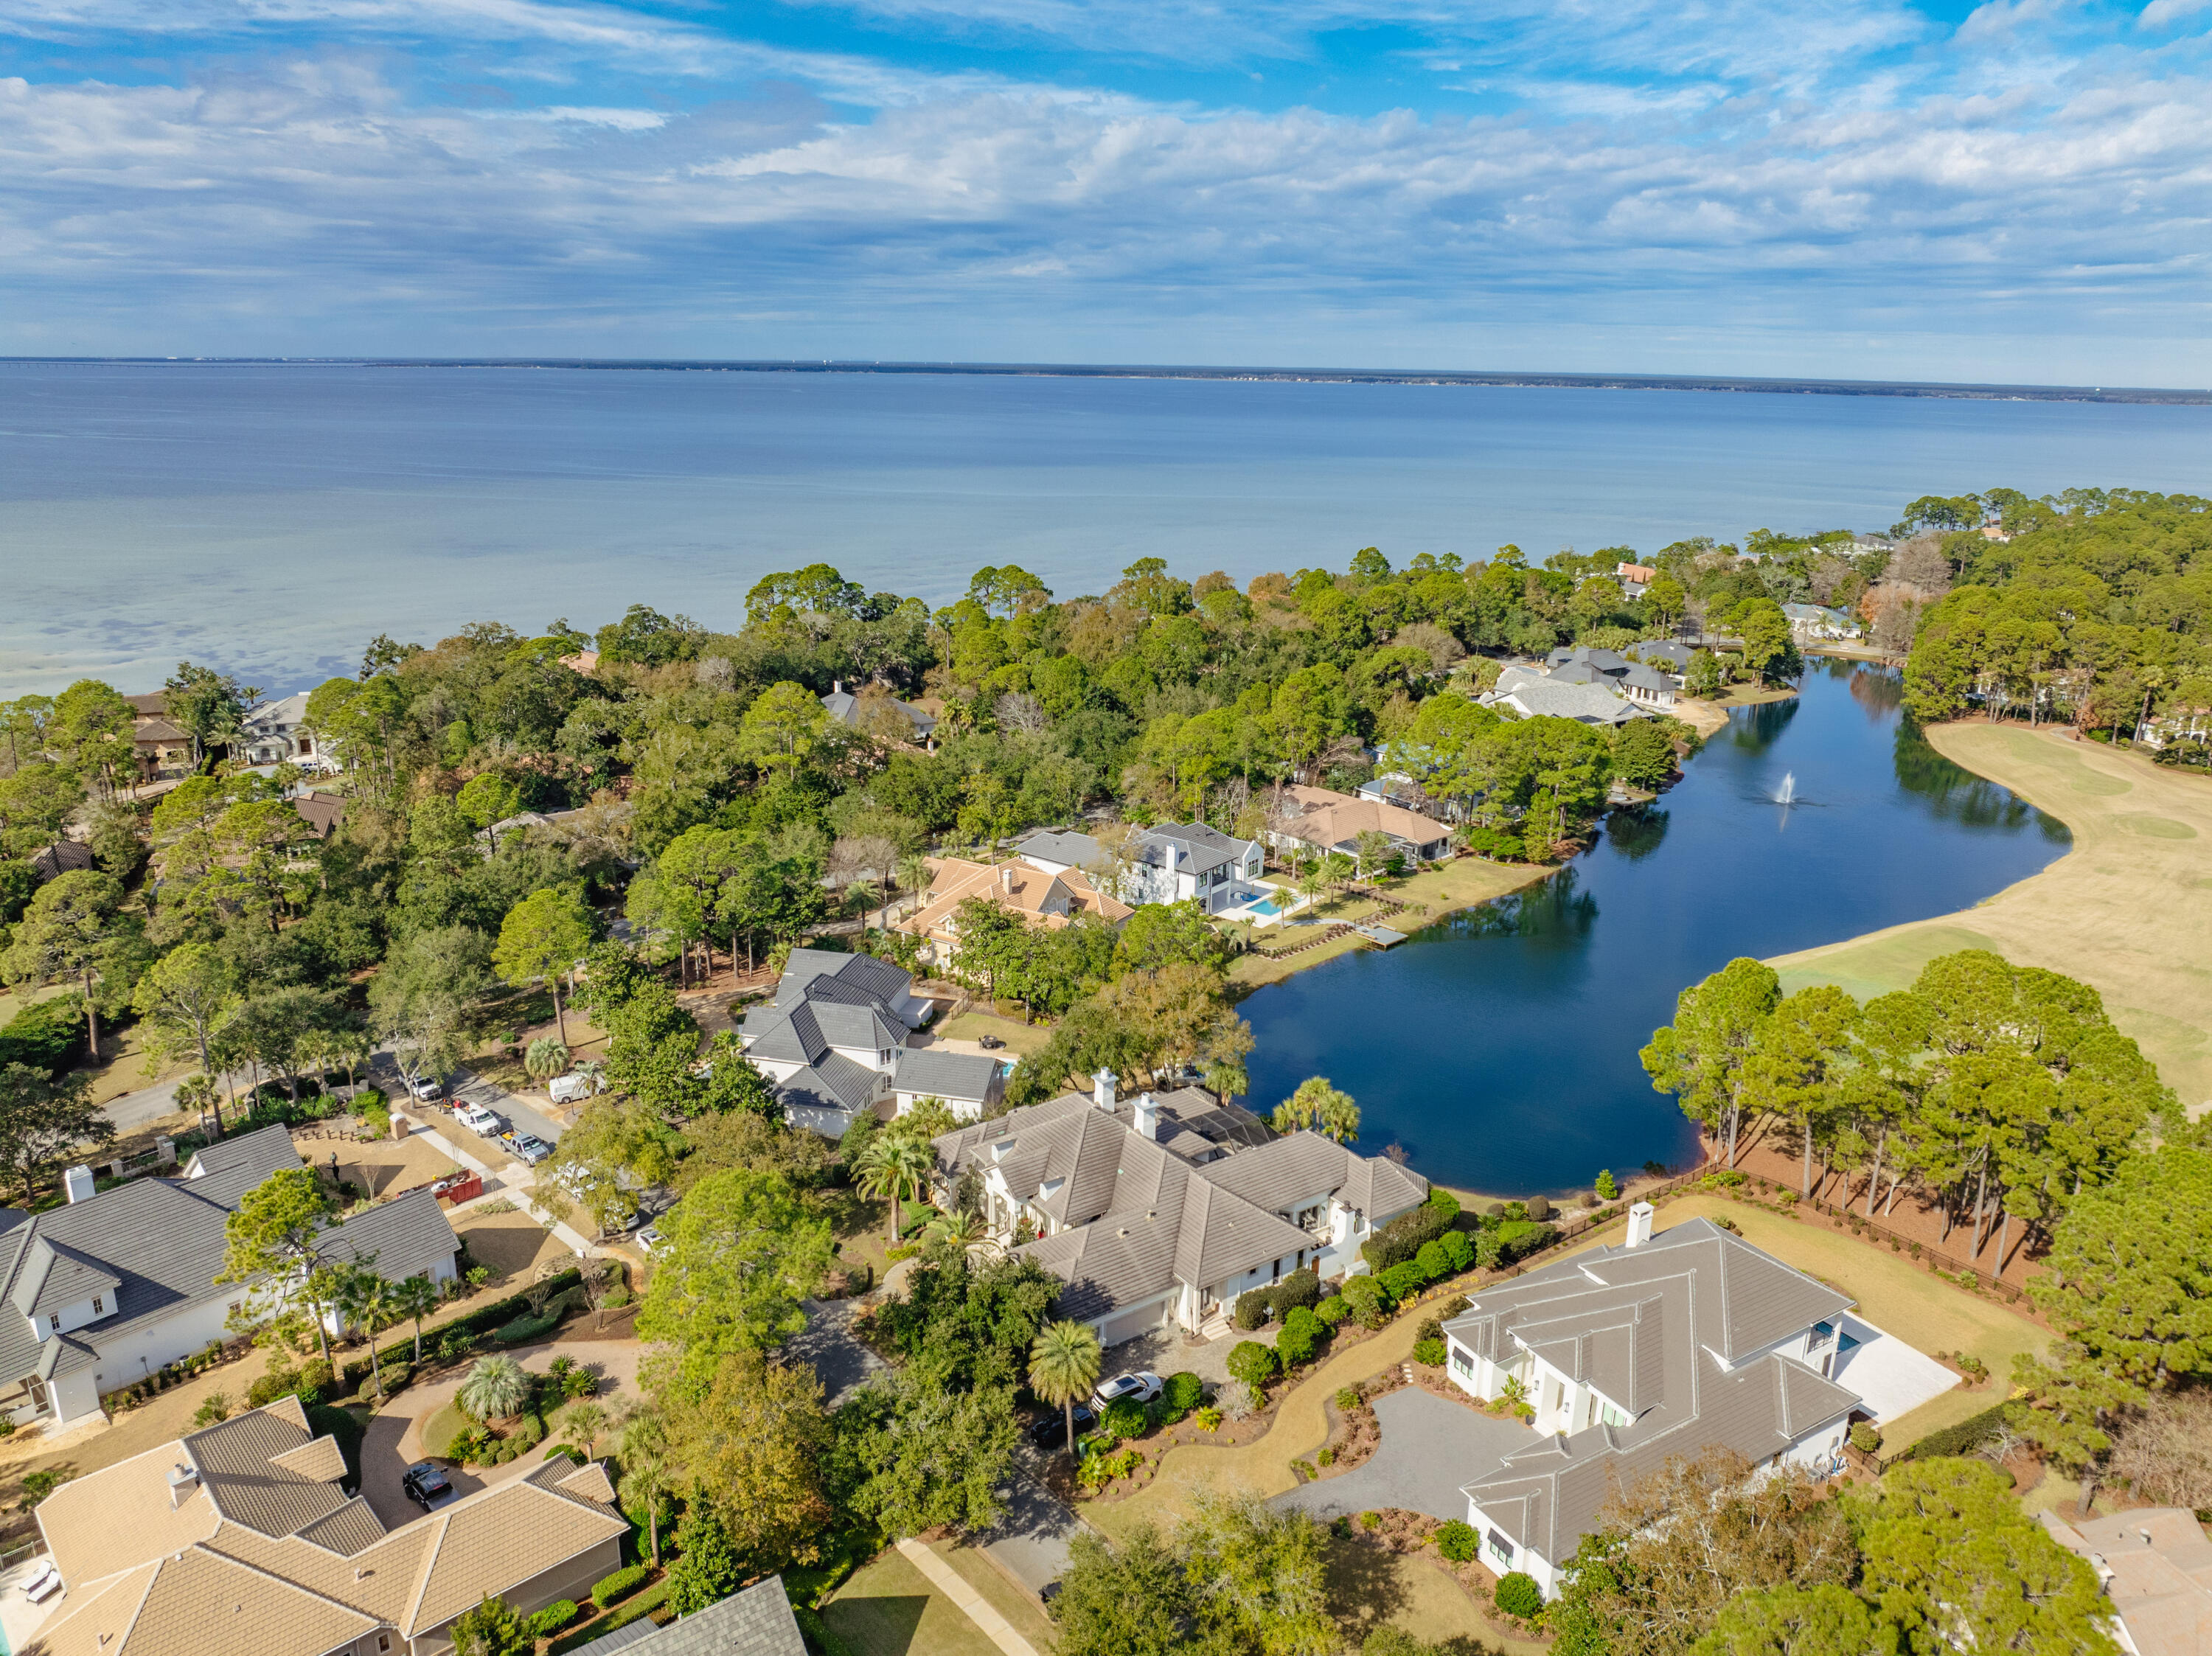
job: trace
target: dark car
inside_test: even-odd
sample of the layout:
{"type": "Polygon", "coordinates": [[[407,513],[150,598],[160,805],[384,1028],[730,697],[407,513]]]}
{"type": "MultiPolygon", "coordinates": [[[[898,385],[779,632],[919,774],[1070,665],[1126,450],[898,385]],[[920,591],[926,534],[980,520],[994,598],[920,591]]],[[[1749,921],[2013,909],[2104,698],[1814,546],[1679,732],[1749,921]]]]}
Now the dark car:
{"type": "Polygon", "coordinates": [[[978,1038],[978,1045],[988,1050],[999,1050],[1006,1044],[1002,1039],[993,1034],[986,1034],[978,1038]]]}
{"type": "MultiPolygon", "coordinates": [[[[1065,1444],[1066,1423],[1063,1410],[1054,1409],[1031,1426],[1029,1435],[1031,1442],[1041,1448],[1054,1448],[1065,1444]]],[[[1073,1423],[1079,1436],[1096,1423],[1096,1415],[1087,1404],[1078,1404],[1073,1410],[1073,1423]]]]}
{"type": "Polygon", "coordinates": [[[434,1462],[425,1461],[411,1465],[402,1477],[403,1489],[406,1495],[428,1512],[453,1499],[454,1492],[444,1470],[434,1462]]]}

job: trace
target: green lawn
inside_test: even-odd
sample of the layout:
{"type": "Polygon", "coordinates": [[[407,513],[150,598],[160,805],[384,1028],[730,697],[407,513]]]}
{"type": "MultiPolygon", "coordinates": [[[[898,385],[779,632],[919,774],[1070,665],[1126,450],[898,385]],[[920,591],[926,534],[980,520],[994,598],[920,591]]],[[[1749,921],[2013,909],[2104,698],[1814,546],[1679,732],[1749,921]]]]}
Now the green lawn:
{"type": "MultiPolygon", "coordinates": [[[[1982,1388],[1948,1392],[1884,1428],[1884,1453],[1893,1453],[1930,1432],[1954,1424],[2003,1400],[2014,1355],[2043,1351],[2050,1338],[2044,1329],[1998,1301],[1960,1289],[1882,1246],[1791,1219],[1760,1208],[1701,1194],[1678,1200],[1663,1207],[1656,1222],[1662,1227],[1696,1216],[1730,1218],[1752,1243],[1855,1298],[1859,1315],[1926,1354],[1947,1350],[1976,1356],[1987,1364],[1994,1379],[1982,1388]]],[[[1618,1240],[1620,1228],[1613,1226],[1591,1240],[1618,1240]]]]}
{"type": "Polygon", "coordinates": [[[954,1604],[936,1592],[910,1562],[894,1548],[886,1550],[854,1573],[820,1611],[830,1629],[857,1656],[1001,1656],[998,1647],[954,1604]]]}
{"type": "Polygon", "coordinates": [[[978,1040],[986,1034],[994,1035],[1005,1042],[1007,1050],[1025,1057],[1042,1049],[1051,1037],[1048,1027],[1023,1024],[1018,1019],[1006,1018],[989,1012],[970,1010],[948,1021],[935,1033],[945,1039],[978,1040]]]}

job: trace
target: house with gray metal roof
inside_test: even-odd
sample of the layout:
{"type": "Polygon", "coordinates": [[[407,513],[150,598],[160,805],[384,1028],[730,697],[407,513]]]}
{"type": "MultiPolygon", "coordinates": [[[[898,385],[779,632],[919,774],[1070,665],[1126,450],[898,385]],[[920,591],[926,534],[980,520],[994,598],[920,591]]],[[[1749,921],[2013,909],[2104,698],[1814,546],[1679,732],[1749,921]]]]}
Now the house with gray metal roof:
{"type": "Polygon", "coordinates": [[[934,1004],[914,994],[910,973],[872,956],[797,948],[791,952],[773,1003],[745,1013],[738,1029],[746,1057],[775,1083],[788,1119],[832,1137],[840,1135],[855,1115],[871,1108],[890,1094],[894,1073],[911,1034],[927,1022],[934,1004]]]}
{"type": "Polygon", "coordinates": [[[1091,1325],[1109,1346],[1171,1322],[1194,1334],[1219,1323],[1238,1294],[1310,1265],[1324,1277],[1364,1269],[1358,1248],[1375,1229],[1427,1198],[1428,1181],[1384,1159],[1363,1157],[1322,1136],[1304,1131],[1278,1137],[1253,1113],[1191,1089],[1123,1101],[1110,1071],[1099,1071],[1091,1095],[1073,1094],[960,1129],[935,1141],[940,1205],[970,1173],[981,1183],[986,1228],[1062,1280],[1057,1314],[1091,1325]]]}
{"type": "Polygon", "coordinates": [[[1003,1095],[1008,1064],[990,1055],[952,1052],[930,1047],[902,1048],[895,1059],[890,1085],[896,1114],[902,1116],[927,1098],[943,1100],[958,1120],[976,1120],[993,1112],[1003,1095]]]}
{"type": "Polygon", "coordinates": [[[1853,1301],[1702,1218],[1654,1233],[1650,1204],[1634,1204],[1626,1240],[1501,1283],[1475,1295],[1468,1311],[1444,1325],[1450,1380],[1479,1398],[1495,1399],[1512,1386],[1535,1411],[1530,1444],[1474,1471],[1463,1489],[1486,1565],[1531,1575],[1549,1596],[1608,1497],[1677,1456],[1691,1459],[1717,1445],[1758,1466],[1790,1463],[1823,1472],[1838,1468],[1847,1426],[1860,1397],[1833,1380],[1844,1313],[1853,1301]]]}
{"type": "Polygon", "coordinates": [[[769,1576],[732,1595],[661,1626],[645,1617],[576,1648],[570,1656],[612,1656],[618,1651],[633,1653],[633,1656],[809,1656],[780,1576],[769,1576]]]}
{"type": "MultiPolygon", "coordinates": [[[[98,1192],[89,1168],[72,1168],[65,1178],[66,1205],[32,1216],[0,1209],[0,1407],[21,1424],[44,1418],[64,1424],[99,1415],[100,1398],[225,1338],[232,1312],[251,1312],[256,1283],[215,1283],[226,1259],[225,1222],[247,1192],[275,1173],[303,1166],[285,1128],[270,1126],[204,1148],[174,1177],[143,1176],[98,1192]]],[[[379,1273],[394,1280],[421,1273],[441,1282],[453,1277],[459,1243],[435,1197],[425,1188],[365,1210],[325,1234],[322,1251],[333,1261],[374,1258],[379,1273]]]]}

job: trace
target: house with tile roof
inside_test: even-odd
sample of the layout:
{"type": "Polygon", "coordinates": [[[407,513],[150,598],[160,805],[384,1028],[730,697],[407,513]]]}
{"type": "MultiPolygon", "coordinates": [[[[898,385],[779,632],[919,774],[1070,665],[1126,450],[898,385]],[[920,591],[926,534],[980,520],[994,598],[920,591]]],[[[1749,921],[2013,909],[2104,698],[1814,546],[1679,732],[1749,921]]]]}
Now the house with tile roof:
{"type": "Polygon", "coordinates": [[[1278,849],[1300,846],[1314,851],[1357,856],[1357,840],[1361,834],[1377,830],[1387,835],[1399,852],[1415,861],[1436,861],[1450,854],[1449,829],[1443,824],[1422,814],[1377,800],[1303,785],[1289,785],[1276,790],[1277,808],[1264,837],[1278,849]]]}
{"type": "Polygon", "coordinates": [[[1634,1204],[1626,1240],[1541,1267],[1477,1293],[1468,1312],[1443,1325],[1449,1378],[1476,1398],[1495,1400],[1513,1383],[1535,1411],[1531,1443],[1477,1469],[1462,1490],[1485,1563],[1498,1572],[1524,1571],[1549,1595],[1611,1493],[1658,1469],[1669,1457],[1692,1458],[1722,1445],[1758,1466],[1787,1462],[1824,1471],[1838,1468],[1848,1423],[1860,1397],[1833,1380],[1843,1317],[1852,1300],[1702,1218],[1654,1233],[1650,1204],[1634,1204]]]}
{"type": "Polygon", "coordinates": [[[191,735],[167,717],[166,690],[131,695],[124,698],[133,708],[133,743],[141,780],[185,776],[192,769],[193,759],[191,735]]]}
{"type": "MultiPolygon", "coordinates": [[[[303,1166],[286,1129],[273,1125],[204,1148],[174,1176],[143,1176],[97,1192],[88,1168],[72,1169],[65,1180],[68,1204],[33,1216],[0,1209],[0,1409],[21,1423],[43,1419],[64,1424],[99,1416],[101,1397],[226,1338],[232,1313],[250,1310],[255,1283],[216,1283],[225,1261],[225,1222],[246,1192],[274,1173],[303,1166]]],[[[452,1278],[459,1243],[435,1197],[425,1189],[368,1209],[324,1234],[323,1250],[332,1260],[375,1257],[378,1271],[395,1280],[422,1273],[441,1282],[452,1278]]]]}
{"type": "Polygon", "coordinates": [[[1111,1071],[1099,1071],[1091,1095],[1073,1094],[963,1128],[934,1141],[941,1205],[971,1170],[982,1184],[986,1228],[1062,1281],[1056,1314],[1091,1325],[1109,1346],[1170,1322],[1194,1333],[1222,1317],[1238,1295],[1310,1265],[1325,1277],[1364,1269],[1358,1248],[1378,1227],[1428,1198],[1428,1181],[1383,1158],[1367,1158],[1310,1131],[1278,1137],[1252,1113],[1193,1089],[1122,1101],[1111,1071]]]}
{"type": "Polygon", "coordinates": [[[1029,926],[1060,929],[1087,915],[1118,925],[1130,916],[1131,907],[1100,889],[1089,874],[1072,867],[1053,874],[1018,856],[992,864],[945,856],[927,859],[933,881],[919,910],[898,923],[898,929],[924,940],[923,959],[943,968],[957,960],[959,946],[959,908],[969,899],[993,902],[1019,916],[1029,926]]]}
{"type": "Polygon", "coordinates": [[[36,1520],[65,1592],[21,1656],[181,1656],[218,1648],[230,1656],[434,1656],[453,1648],[452,1623],[490,1593],[526,1614],[563,1598],[581,1598],[593,1582],[618,1568],[628,1522],[617,1511],[605,1465],[552,1459],[392,1530],[360,1495],[349,1492],[346,1459],[333,1437],[315,1435],[297,1398],[289,1396],[64,1484],[39,1506],[36,1520]]]}

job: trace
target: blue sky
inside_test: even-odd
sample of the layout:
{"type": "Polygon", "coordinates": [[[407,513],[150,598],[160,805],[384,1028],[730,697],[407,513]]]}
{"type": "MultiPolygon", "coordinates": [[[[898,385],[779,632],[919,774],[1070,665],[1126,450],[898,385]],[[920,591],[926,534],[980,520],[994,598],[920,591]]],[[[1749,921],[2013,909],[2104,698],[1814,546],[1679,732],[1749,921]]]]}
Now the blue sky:
{"type": "Polygon", "coordinates": [[[0,353],[779,356],[1336,365],[2212,385],[2211,0],[1910,4],[1899,0],[8,0],[0,6],[0,353]]]}

